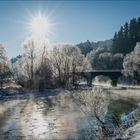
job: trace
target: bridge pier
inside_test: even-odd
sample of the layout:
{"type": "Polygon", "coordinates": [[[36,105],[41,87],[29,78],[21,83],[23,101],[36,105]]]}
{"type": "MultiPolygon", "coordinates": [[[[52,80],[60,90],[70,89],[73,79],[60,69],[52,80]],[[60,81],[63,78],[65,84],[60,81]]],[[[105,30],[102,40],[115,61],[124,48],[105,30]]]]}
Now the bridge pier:
{"type": "Polygon", "coordinates": [[[92,87],[92,79],[88,79],[87,82],[87,86],[92,87]]]}
{"type": "Polygon", "coordinates": [[[114,87],[118,86],[117,85],[117,80],[119,79],[112,79],[112,81],[111,85],[114,87]]]}
{"type": "Polygon", "coordinates": [[[87,72],[89,73],[84,73],[84,77],[85,77],[87,82],[87,86],[92,87],[92,76],[91,72],[87,72]]]}

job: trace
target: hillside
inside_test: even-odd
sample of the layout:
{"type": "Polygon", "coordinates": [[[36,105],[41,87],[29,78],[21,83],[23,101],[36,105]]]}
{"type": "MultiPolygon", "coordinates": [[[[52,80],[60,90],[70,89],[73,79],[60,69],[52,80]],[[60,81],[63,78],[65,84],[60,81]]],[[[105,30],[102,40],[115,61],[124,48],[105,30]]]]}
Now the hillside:
{"type": "Polygon", "coordinates": [[[85,55],[94,49],[97,49],[99,47],[105,47],[109,50],[110,50],[113,42],[111,38],[110,40],[101,41],[95,42],[91,42],[88,40],[85,42],[80,43],[75,46],[79,46],[77,47],[80,48],[80,49],[83,55],[84,54],[85,55]]]}

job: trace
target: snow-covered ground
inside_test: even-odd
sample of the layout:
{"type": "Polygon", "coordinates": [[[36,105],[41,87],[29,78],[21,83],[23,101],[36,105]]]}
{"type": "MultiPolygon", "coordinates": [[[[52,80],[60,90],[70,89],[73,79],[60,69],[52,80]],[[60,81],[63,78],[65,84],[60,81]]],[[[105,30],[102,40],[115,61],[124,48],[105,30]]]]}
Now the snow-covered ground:
{"type": "Polygon", "coordinates": [[[129,131],[133,134],[132,135],[131,140],[140,140],[140,123],[138,123],[133,127],[128,130],[129,131]]]}

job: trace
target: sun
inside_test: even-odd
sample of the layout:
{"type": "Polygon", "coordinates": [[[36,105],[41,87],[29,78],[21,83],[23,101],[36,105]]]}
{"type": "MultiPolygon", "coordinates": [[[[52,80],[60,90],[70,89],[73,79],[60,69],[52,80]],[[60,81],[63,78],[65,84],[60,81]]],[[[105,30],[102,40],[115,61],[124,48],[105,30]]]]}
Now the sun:
{"type": "Polygon", "coordinates": [[[42,36],[40,37],[45,36],[49,34],[51,29],[51,25],[52,25],[48,17],[44,15],[40,12],[38,12],[38,14],[34,16],[31,16],[31,17],[28,23],[28,27],[31,34],[37,36],[42,36]]]}

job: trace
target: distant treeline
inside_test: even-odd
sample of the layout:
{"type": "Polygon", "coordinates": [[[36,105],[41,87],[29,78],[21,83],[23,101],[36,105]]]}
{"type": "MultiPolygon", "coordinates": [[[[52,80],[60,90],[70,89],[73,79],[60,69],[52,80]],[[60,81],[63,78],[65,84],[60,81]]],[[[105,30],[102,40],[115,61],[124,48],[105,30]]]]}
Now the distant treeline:
{"type": "Polygon", "coordinates": [[[86,42],[80,43],[76,45],[81,51],[82,54],[86,55],[92,51],[93,49],[97,49],[99,47],[106,48],[106,50],[110,50],[112,46],[112,39],[108,40],[95,42],[90,42],[88,39],[86,42]]]}
{"type": "Polygon", "coordinates": [[[133,18],[130,22],[126,22],[123,26],[121,26],[119,31],[115,33],[113,38],[109,40],[94,42],[90,42],[88,39],[86,42],[77,44],[77,45],[80,49],[82,53],[82,54],[86,55],[92,51],[93,49],[97,49],[99,47],[103,47],[107,49],[107,51],[109,51],[115,54],[116,53],[120,53],[124,55],[125,55],[130,52],[134,50],[134,46],[135,47],[137,42],[140,42],[140,17],[136,18],[133,18]]]}
{"type": "Polygon", "coordinates": [[[92,69],[100,70],[101,69],[123,69],[123,61],[126,56],[131,52],[135,50],[134,49],[136,45],[137,42],[140,42],[140,17],[136,18],[133,18],[130,22],[126,22],[123,26],[121,26],[118,32],[115,32],[114,36],[112,39],[108,40],[95,42],[90,42],[88,39],[86,42],[80,43],[76,45],[81,50],[82,54],[83,54],[87,57],[90,62],[92,66],[92,69]]]}
{"type": "Polygon", "coordinates": [[[119,31],[115,33],[113,40],[112,48],[114,53],[123,53],[124,55],[134,50],[134,48],[137,42],[140,42],[140,17],[138,18],[134,18],[131,20],[130,20],[129,24],[127,21],[124,25],[123,27],[122,25],[119,31]]]}

